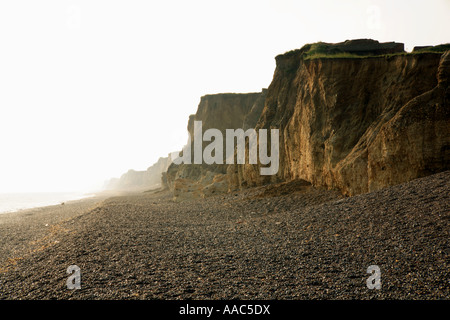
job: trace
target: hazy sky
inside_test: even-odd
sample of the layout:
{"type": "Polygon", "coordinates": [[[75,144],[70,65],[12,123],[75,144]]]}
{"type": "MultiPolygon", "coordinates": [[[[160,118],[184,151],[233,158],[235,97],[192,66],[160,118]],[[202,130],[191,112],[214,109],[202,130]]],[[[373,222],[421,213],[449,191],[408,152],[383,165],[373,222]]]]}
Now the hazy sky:
{"type": "Polygon", "coordinates": [[[357,38],[404,42],[408,52],[416,45],[433,45],[450,42],[450,0],[385,0],[298,1],[294,0],[223,1],[79,0],[1,0],[0,5],[0,192],[37,191],[77,191],[100,187],[107,178],[118,177],[129,169],[144,170],[159,158],[180,149],[187,140],[186,128],[189,114],[195,113],[201,96],[210,93],[233,92],[256,92],[269,85],[275,68],[274,56],[312,42],[337,42],[357,38]]]}

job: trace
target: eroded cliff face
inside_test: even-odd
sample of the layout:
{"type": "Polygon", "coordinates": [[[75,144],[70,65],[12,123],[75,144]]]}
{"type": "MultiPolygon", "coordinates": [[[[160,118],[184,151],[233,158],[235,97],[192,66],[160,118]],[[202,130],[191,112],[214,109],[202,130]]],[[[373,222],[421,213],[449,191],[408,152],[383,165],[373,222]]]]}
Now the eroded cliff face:
{"type": "Polygon", "coordinates": [[[427,53],[358,58],[303,59],[301,49],[276,57],[277,64],[273,80],[268,89],[265,106],[256,128],[276,128],[280,130],[280,169],[277,175],[269,177],[259,175],[259,165],[236,165],[228,167],[229,189],[260,185],[268,182],[285,181],[300,179],[308,181],[317,186],[340,189],[344,194],[353,195],[375,190],[407,181],[433,173],[449,169],[450,160],[449,78],[449,54],[427,53]]]}
{"type": "Polygon", "coordinates": [[[367,147],[368,159],[368,190],[372,191],[380,189],[386,186],[406,182],[416,178],[450,169],[450,89],[449,85],[450,71],[450,51],[447,51],[441,58],[438,70],[438,84],[432,89],[416,97],[403,106],[391,119],[383,124],[375,138],[367,147]]]}
{"type": "MultiPolygon", "coordinates": [[[[202,121],[202,134],[207,130],[212,128],[220,130],[225,138],[225,129],[254,128],[264,107],[265,97],[267,90],[263,88],[262,92],[241,94],[233,93],[216,94],[203,96],[198,106],[197,112],[189,117],[187,129],[192,139],[194,138],[194,121],[202,121]]],[[[167,187],[173,191],[175,198],[196,196],[201,197],[216,193],[228,191],[228,182],[226,176],[228,164],[193,164],[193,160],[191,164],[173,164],[169,167],[165,176],[167,187]]],[[[193,146],[191,149],[191,159],[193,159],[193,146]]],[[[210,142],[203,142],[203,148],[210,142]]],[[[225,150],[225,139],[223,146],[225,150]]]]}
{"type": "Polygon", "coordinates": [[[306,181],[313,185],[340,190],[343,194],[352,195],[373,191],[438,172],[450,169],[450,108],[449,87],[450,53],[426,52],[404,54],[402,44],[394,43],[380,44],[376,41],[361,39],[335,44],[317,43],[276,57],[276,68],[270,87],[261,93],[208,95],[202,98],[196,114],[189,118],[188,130],[193,137],[193,121],[202,121],[204,131],[210,128],[218,128],[223,133],[225,129],[279,129],[279,169],[277,174],[266,176],[260,174],[261,164],[171,165],[167,172],[167,183],[175,197],[186,196],[203,196],[271,183],[299,180],[306,181]],[[394,50],[395,54],[379,55],[380,51],[394,50]]]}

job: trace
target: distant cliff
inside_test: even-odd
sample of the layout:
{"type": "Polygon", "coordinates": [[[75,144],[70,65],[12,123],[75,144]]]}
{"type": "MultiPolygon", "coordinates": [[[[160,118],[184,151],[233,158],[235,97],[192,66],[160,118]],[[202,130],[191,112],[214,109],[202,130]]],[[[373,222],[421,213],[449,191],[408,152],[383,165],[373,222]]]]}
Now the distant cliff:
{"type": "Polygon", "coordinates": [[[151,166],[145,171],[140,171],[130,170],[122,175],[120,178],[114,178],[105,183],[104,190],[127,190],[131,191],[136,190],[143,190],[153,188],[160,187],[162,183],[162,174],[166,172],[171,162],[170,157],[160,157],[156,163],[151,166]]]}
{"type": "Polygon", "coordinates": [[[260,176],[259,171],[261,165],[171,165],[167,173],[168,184],[176,197],[187,194],[201,196],[275,182],[281,182],[301,179],[318,186],[336,189],[349,196],[376,190],[442,171],[450,169],[450,104],[449,77],[450,52],[442,53],[449,45],[419,48],[413,53],[404,53],[402,43],[379,43],[373,40],[361,39],[334,44],[324,43],[311,44],[276,57],[276,67],[272,81],[267,91],[259,94],[223,95],[211,95],[203,97],[196,114],[189,118],[188,130],[192,133],[193,120],[203,120],[203,128],[233,129],[238,128],[279,129],[280,139],[280,161],[278,174],[271,176],[260,176]]]}

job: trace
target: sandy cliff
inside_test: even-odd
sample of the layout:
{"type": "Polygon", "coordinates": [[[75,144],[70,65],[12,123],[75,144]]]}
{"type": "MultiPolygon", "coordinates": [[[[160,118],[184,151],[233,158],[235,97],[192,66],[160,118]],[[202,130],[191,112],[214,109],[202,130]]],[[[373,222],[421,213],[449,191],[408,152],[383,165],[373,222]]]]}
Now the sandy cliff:
{"type": "MultiPolygon", "coordinates": [[[[349,196],[375,190],[448,169],[450,161],[449,147],[450,132],[448,70],[448,54],[430,53],[357,58],[303,59],[301,51],[297,51],[276,57],[277,66],[273,80],[268,90],[265,106],[257,127],[280,129],[280,170],[276,177],[271,177],[272,181],[306,180],[314,184],[338,189],[349,196]]],[[[239,187],[255,185],[266,183],[268,178],[259,176],[257,166],[244,165],[228,171],[235,176],[231,181],[237,181],[239,187]]]]}
{"type": "Polygon", "coordinates": [[[403,44],[394,43],[380,44],[371,40],[353,40],[333,45],[324,43],[309,45],[276,57],[276,68],[270,87],[261,94],[235,95],[212,95],[203,97],[196,114],[190,117],[188,128],[192,135],[192,121],[203,120],[203,130],[210,128],[234,128],[279,129],[280,139],[280,160],[278,174],[271,176],[261,176],[260,165],[172,165],[167,172],[170,187],[177,197],[180,192],[203,196],[217,192],[222,192],[274,182],[282,182],[301,179],[316,185],[339,190],[348,196],[372,191],[450,169],[450,156],[449,53],[425,51],[412,54],[403,53],[403,44]]]}

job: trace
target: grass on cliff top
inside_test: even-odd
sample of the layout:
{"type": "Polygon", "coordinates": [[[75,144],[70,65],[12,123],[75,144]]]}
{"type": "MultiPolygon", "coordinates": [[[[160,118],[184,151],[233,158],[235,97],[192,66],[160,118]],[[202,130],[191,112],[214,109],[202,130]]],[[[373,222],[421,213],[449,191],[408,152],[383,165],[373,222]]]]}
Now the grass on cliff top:
{"type": "Polygon", "coordinates": [[[357,58],[361,59],[364,58],[373,57],[374,56],[366,55],[359,55],[346,52],[342,52],[340,53],[327,54],[325,53],[317,53],[305,55],[303,58],[304,60],[323,59],[346,58],[357,58]]]}
{"type": "Polygon", "coordinates": [[[368,55],[360,55],[343,51],[326,43],[322,42],[316,42],[318,43],[308,44],[304,45],[300,50],[302,54],[304,60],[323,58],[327,59],[330,58],[365,58],[370,56],[368,55]]]}
{"type": "Polygon", "coordinates": [[[412,53],[442,53],[448,50],[450,50],[450,43],[446,43],[448,44],[443,44],[435,46],[430,46],[418,49],[413,51],[412,53]]]}
{"type": "Polygon", "coordinates": [[[301,49],[292,51],[293,52],[300,52],[304,60],[321,59],[350,58],[354,58],[361,59],[375,57],[388,57],[406,55],[416,54],[431,53],[442,53],[450,49],[450,44],[443,44],[435,46],[432,46],[421,48],[409,53],[407,52],[402,52],[389,54],[377,55],[360,55],[352,53],[342,51],[336,48],[331,47],[330,45],[322,42],[317,43],[309,44],[304,45],[301,49]]]}

